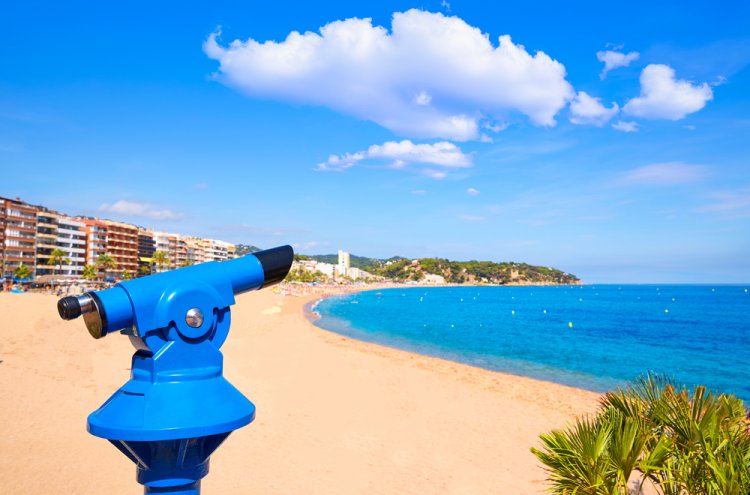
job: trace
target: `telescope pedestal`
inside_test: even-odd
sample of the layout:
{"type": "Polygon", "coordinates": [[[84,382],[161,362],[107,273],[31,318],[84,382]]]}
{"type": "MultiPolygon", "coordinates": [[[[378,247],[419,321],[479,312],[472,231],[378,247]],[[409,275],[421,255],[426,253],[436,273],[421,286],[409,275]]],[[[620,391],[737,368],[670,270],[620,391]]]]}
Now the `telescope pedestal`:
{"type": "Polygon", "coordinates": [[[185,485],[172,487],[160,488],[145,487],[144,493],[147,495],[150,494],[159,494],[182,495],[200,495],[200,481],[196,481],[196,482],[185,485]]]}

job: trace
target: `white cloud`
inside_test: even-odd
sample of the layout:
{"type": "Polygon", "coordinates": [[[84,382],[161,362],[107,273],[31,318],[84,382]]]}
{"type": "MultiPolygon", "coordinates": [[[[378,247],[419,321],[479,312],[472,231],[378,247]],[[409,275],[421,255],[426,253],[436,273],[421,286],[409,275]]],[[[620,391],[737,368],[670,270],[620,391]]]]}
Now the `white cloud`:
{"type": "Polygon", "coordinates": [[[416,195],[424,195],[428,192],[424,189],[419,189],[411,191],[411,194],[416,195]]]}
{"type": "Polygon", "coordinates": [[[637,122],[633,121],[622,121],[620,120],[612,124],[612,128],[619,131],[627,133],[638,132],[638,126],[637,122]]]}
{"type": "Polygon", "coordinates": [[[480,191],[474,188],[468,188],[466,192],[470,195],[472,196],[476,196],[480,194],[480,191]]]}
{"type": "Polygon", "coordinates": [[[743,212],[750,213],[750,187],[746,187],[735,190],[714,191],[711,195],[714,201],[697,209],[697,211],[711,213],[741,213],[743,212]]]}
{"type": "MultiPolygon", "coordinates": [[[[626,53],[610,50],[596,52],[596,56],[599,61],[604,63],[605,65],[600,75],[600,79],[604,79],[609,71],[613,70],[620,67],[627,67],[632,62],[638,59],[640,55],[638,52],[632,52],[626,53]]],[[[623,46],[619,46],[617,49],[621,49],[623,46]]]]}
{"type": "Polygon", "coordinates": [[[485,218],[480,216],[469,214],[461,214],[457,217],[461,220],[468,222],[480,222],[485,220],[485,218]]]}
{"type": "Polygon", "coordinates": [[[600,99],[589,95],[585,92],[581,90],[570,103],[570,121],[575,124],[584,125],[593,125],[600,127],[604,125],[608,122],[619,112],[619,108],[616,103],[612,103],[612,107],[608,108],[601,104],[600,99]]]}
{"type": "Polygon", "coordinates": [[[182,213],[176,212],[166,208],[161,208],[149,203],[143,202],[133,202],[125,200],[120,200],[112,204],[102,204],[98,210],[109,213],[113,213],[135,217],[149,218],[155,220],[176,220],[183,217],[182,213]]]}
{"type": "Polygon", "coordinates": [[[421,174],[433,179],[437,180],[441,180],[447,177],[447,172],[442,170],[438,170],[426,168],[426,169],[419,170],[421,174]]]}
{"type": "Polygon", "coordinates": [[[484,122],[482,126],[484,128],[495,133],[497,133],[506,130],[510,126],[510,122],[504,122],[500,123],[494,122],[484,122]]]}
{"type": "Polygon", "coordinates": [[[644,68],[640,77],[641,95],[628,101],[623,108],[623,112],[629,115],[651,119],[659,119],[680,120],[689,114],[701,110],[713,97],[713,92],[708,84],[694,85],[690,82],[685,80],[676,80],[674,69],[666,65],[652,64],[644,68]]]}
{"type": "Polygon", "coordinates": [[[431,96],[424,91],[421,91],[415,98],[415,100],[414,100],[416,104],[421,106],[425,106],[429,105],[432,99],[431,96]]]}
{"type": "Polygon", "coordinates": [[[390,141],[380,145],[372,145],[367,150],[339,155],[330,155],[328,160],[317,165],[316,170],[321,171],[343,171],[365,160],[387,161],[390,168],[397,169],[403,169],[416,167],[417,172],[432,178],[441,179],[447,175],[444,169],[466,168],[472,166],[472,159],[471,155],[463,153],[459,147],[452,143],[443,141],[430,144],[416,144],[409,140],[405,140],[398,142],[390,141]],[[419,165],[426,165],[443,167],[442,171],[432,168],[420,168],[419,165]]]}
{"type": "Polygon", "coordinates": [[[619,182],[622,184],[639,185],[675,185],[696,182],[706,177],[708,172],[705,166],[689,164],[678,162],[668,162],[651,164],[634,169],[624,174],[619,182]]]}
{"type": "Polygon", "coordinates": [[[393,15],[391,31],[372,24],[371,19],[349,19],[332,22],[322,27],[319,34],[291,32],[284,41],[235,40],[224,47],[217,42],[218,33],[211,34],[204,45],[204,51],[211,58],[219,61],[218,80],[251,96],[329,107],[341,113],[372,121],[398,134],[421,138],[445,138],[460,141],[478,139],[482,119],[493,121],[514,112],[525,114],[535,125],[554,126],[556,115],[575,94],[566,79],[565,67],[541,51],[530,54],[522,45],[514,44],[508,35],[500,36],[498,46],[493,45],[488,35],[457,17],[413,9],[393,15]]]}

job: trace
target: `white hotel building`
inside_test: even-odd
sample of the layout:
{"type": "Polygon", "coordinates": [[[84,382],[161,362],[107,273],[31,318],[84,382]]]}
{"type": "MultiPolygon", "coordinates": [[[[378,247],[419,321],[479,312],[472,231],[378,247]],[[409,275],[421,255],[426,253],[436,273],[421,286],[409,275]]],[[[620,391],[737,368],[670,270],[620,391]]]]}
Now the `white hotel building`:
{"type": "Polygon", "coordinates": [[[84,223],[56,212],[46,211],[38,211],[37,218],[36,267],[36,277],[47,276],[46,278],[80,278],[86,261],[85,255],[86,251],[86,232],[84,223]],[[66,262],[55,266],[47,264],[52,254],[55,249],[63,250],[66,262]]]}

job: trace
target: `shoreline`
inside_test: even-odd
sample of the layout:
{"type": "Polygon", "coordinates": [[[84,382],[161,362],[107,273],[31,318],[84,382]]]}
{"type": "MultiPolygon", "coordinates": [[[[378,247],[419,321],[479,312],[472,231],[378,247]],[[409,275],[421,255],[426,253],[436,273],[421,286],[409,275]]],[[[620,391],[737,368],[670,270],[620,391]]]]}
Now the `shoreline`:
{"type": "MultiPolygon", "coordinates": [[[[309,296],[302,304],[302,312],[308,324],[316,330],[320,331],[350,342],[355,349],[361,345],[366,352],[366,346],[372,346],[371,352],[386,355],[390,352],[401,353],[431,361],[439,367],[444,366],[462,366],[480,373],[498,374],[499,375],[548,384],[599,396],[603,396],[604,392],[518,373],[501,370],[496,370],[468,363],[397,347],[381,343],[354,338],[320,326],[314,323],[322,318],[314,309],[321,301],[334,297],[382,289],[406,289],[412,286],[400,284],[380,286],[358,290],[332,291],[320,296],[309,296]]],[[[454,287],[462,285],[434,285],[429,288],[454,287]]]]}

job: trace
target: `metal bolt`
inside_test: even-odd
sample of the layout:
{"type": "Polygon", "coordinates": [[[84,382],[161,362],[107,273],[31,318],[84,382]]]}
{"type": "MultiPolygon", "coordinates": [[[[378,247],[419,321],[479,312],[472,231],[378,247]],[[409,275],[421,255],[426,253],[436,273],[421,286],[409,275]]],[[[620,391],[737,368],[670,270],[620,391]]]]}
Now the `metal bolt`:
{"type": "Polygon", "coordinates": [[[185,319],[187,325],[193,328],[197,328],[201,326],[203,322],[203,315],[199,308],[192,308],[187,311],[185,319]]]}

